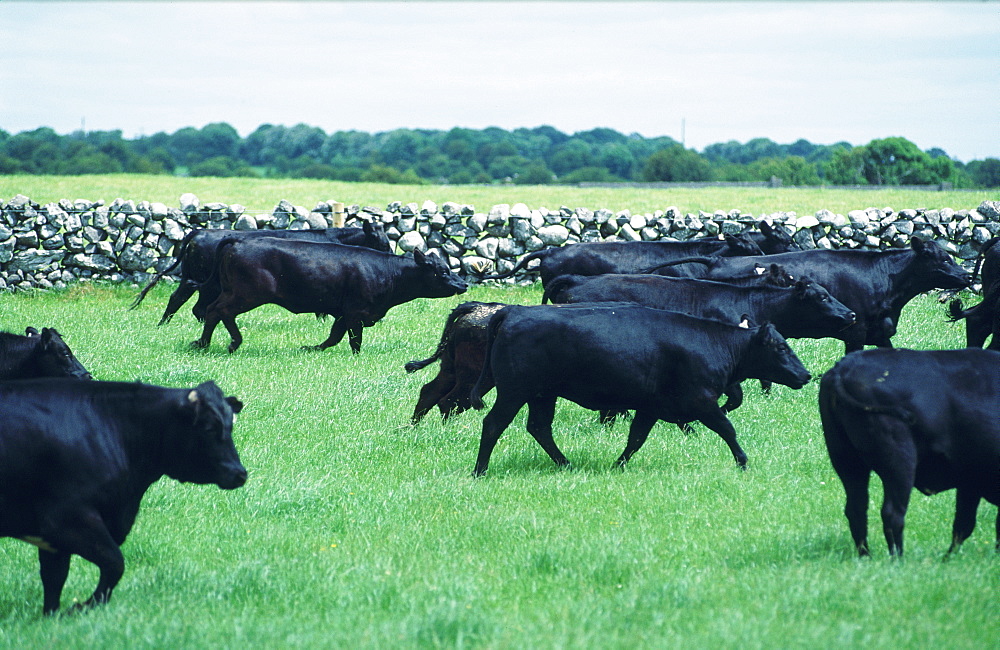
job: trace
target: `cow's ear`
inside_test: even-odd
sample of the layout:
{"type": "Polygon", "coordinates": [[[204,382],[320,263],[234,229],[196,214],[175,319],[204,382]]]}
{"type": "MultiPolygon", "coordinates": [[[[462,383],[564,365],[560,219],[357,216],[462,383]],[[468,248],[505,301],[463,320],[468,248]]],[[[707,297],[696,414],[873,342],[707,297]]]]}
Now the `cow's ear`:
{"type": "Polygon", "coordinates": [[[764,235],[769,236],[773,233],[773,229],[771,225],[766,221],[762,221],[758,222],[758,228],[764,235]]]}
{"type": "Polygon", "coordinates": [[[805,294],[808,286],[806,281],[803,279],[798,279],[793,285],[797,296],[801,296],[805,294]]]}
{"type": "Polygon", "coordinates": [[[924,248],[924,243],[922,239],[918,236],[912,236],[910,241],[911,247],[915,252],[921,252],[924,248]]]}
{"type": "Polygon", "coordinates": [[[25,335],[31,337],[38,337],[39,333],[37,329],[29,326],[30,327],[26,327],[25,331],[25,335]]]}
{"type": "Polygon", "coordinates": [[[362,224],[362,228],[364,233],[370,235],[374,233],[374,227],[371,221],[365,220],[362,224]]]}
{"type": "Polygon", "coordinates": [[[422,265],[426,263],[426,255],[418,248],[413,249],[414,259],[418,264],[422,265]]]}
{"type": "Polygon", "coordinates": [[[238,413],[242,411],[244,405],[240,400],[234,397],[230,396],[225,398],[226,402],[230,405],[234,413],[238,413]]]}
{"type": "Polygon", "coordinates": [[[40,337],[42,346],[48,346],[52,341],[55,330],[51,328],[43,328],[40,337]]]}

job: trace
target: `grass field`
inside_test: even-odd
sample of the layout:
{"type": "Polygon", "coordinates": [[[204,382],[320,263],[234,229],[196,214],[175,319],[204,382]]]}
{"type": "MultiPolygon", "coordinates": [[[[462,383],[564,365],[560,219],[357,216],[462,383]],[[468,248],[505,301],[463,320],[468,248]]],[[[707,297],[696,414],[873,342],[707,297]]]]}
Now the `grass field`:
{"type": "MultiPolygon", "coordinates": [[[[201,330],[185,307],[168,327],[155,327],[172,286],[158,286],[136,312],[126,311],[137,288],[81,284],[57,293],[0,295],[0,328],[21,332],[25,326],[56,326],[96,378],[188,387],[210,378],[246,403],[234,435],[251,480],[233,493],[164,479],[151,488],[124,551],[127,570],[109,605],[82,615],[43,619],[35,548],[17,540],[0,539],[0,647],[100,647],[701,648],[977,648],[996,647],[1000,634],[1000,560],[993,550],[994,507],[981,507],[978,528],[956,558],[940,561],[950,539],[954,492],[928,498],[915,493],[907,517],[905,561],[889,562],[879,522],[880,484],[875,479],[870,514],[874,559],[857,560],[842,512],[844,493],[827,459],[816,407],[817,383],[798,391],[778,386],[770,397],[748,382],[746,405],[731,416],[750,460],[747,472],[738,471],[724,442],[699,424],[691,436],[661,422],[624,473],[610,469],[625,443],[626,427],[601,428],[595,414],[560,401],[555,438],[577,469],[560,472],[525,431],[523,412],[500,441],[485,479],[471,479],[482,414],[469,411],[444,424],[432,413],[416,428],[407,423],[420,387],[437,369],[406,375],[402,364],[431,354],[448,310],[465,299],[537,304],[541,287],[473,287],[465,296],[404,304],[367,332],[362,353],[353,357],[345,343],[319,354],[298,349],[323,340],[330,325],[269,306],[241,316],[244,346],[232,356],[224,351],[229,339],[221,327],[207,352],[187,348],[201,330]]],[[[932,296],[920,296],[904,312],[896,344],[916,348],[961,347],[962,326],[944,322],[944,307],[932,296]]],[[[792,345],[816,377],[835,362],[843,348],[836,342],[799,340],[792,345]]],[[[97,570],[76,558],[64,595],[64,604],[90,596],[97,570]]],[[[237,193],[213,198],[185,179],[185,187],[208,199],[248,201],[237,193]]],[[[139,187],[121,194],[174,200],[178,187],[157,198],[139,187]]],[[[326,184],[316,184],[315,198],[327,197],[326,184]]]]}
{"type": "Polygon", "coordinates": [[[897,211],[907,208],[975,208],[984,200],[999,200],[1000,194],[997,190],[936,192],[917,190],[853,190],[829,188],[725,188],[674,189],[584,188],[565,186],[510,186],[426,185],[416,186],[337,182],[313,180],[188,178],[121,174],[84,176],[0,176],[0,200],[5,201],[20,193],[41,204],[66,199],[104,199],[107,204],[119,197],[128,199],[158,201],[177,208],[181,194],[192,191],[203,204],[211,202],[238,203],[253,211],[271,211],[283,198],[310,209],[319,201],[336,200],[346,203],[384,208],[393,201],[422,203],[429,199],[439,204],[449,201],[473,205],[478,211],[487,212],[494,204],[523,202],[530,208],[586,207],[592,209],[630,210],[634,213],[645,213],[673,206],[684,212],[740,210],[742,214],[762,215],[783,211],[803,215],[826,209],[843,214],[855,209],[891,207],[897,211]]]}

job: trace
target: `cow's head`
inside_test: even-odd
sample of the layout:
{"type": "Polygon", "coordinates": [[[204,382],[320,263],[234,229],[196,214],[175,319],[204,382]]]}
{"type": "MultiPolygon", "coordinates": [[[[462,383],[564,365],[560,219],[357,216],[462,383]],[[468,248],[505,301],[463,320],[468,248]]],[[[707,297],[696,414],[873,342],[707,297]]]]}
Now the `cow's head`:
{"type": "Polygon", "coordinates": [[[726,254],[732,256],[739,256],[760,255],[764,254],[760,247],[750,238],[748,234],[742,234],[736,235],[726,234],[724,237],[727,244],[726,254]]]}
{"type": "Polygon", "coordinates": [[[384,252],[391,252],[390,242],[386,234],[383,226],[381,222],[369,221],[364,221],[362,225],[365,236],[366,246],[370,248],[384,252]]]}
{"type": "Polygon", "coordinates": [[[773,226],[768,222],[763,220],[757,223],[758,228],[764,237],[763,244],[760,246],[765,254],[774,254],[791,251],[796,248],[791,236],[782,226],[773,226]]]}
{"type": "Polygon", "coordinates": [[[241,462],[232,438],[232,431],[236,416],[242,409],[244,404],[234,397],[226,397],[214,382],[208,381],[183,394],[177,407],[181,412],[182,430],[177,432],[166,474],[179,481],[203,484],[213,483],[224,489],[238,488],[246,482],[247,472],[241,462]]]}
{"type": "Polygon", "coordinates": [[[75,357],[69,347],[54,328],[43,328],[40,334],[36,329],[28,327],[25,334],[32,339],[37,339],[34,355],[39,375],[43,377],[68,377],[80,379],[92,379],[91,375],[87,370],[75,357]]]}
{"type": "Polygon", "coordinates": [[[807,277],[803,277],[794,283],[793,289],[799,308],[797,312],[800,316],[801,324],[807,327],[814,326],[818,329],[817,336],[821,337],[828,336],[831,329],[839,330],[844,329],[854,324],[857,318],[855,313],[829,293],[827,289],[807,277]]]}
{"type": "Polygon", "coordinates": [[[925,242],[915,235],[911,240],[911,248],[915,255],[914,267],[915,279],[921,291],[933,289],[958,289],[968,287],[972,280],[971,274],[963,269],[948,252],[934,242],[925,242]]]}
{"type": "Polygon", "coordinates": [[[810,380],[811,375],[781,335],[771,323],[764,323],[752,331],[750,346],[745,363],[747,376],[768,380],[783,384],[795,389],[802,388],[810,380]]]}
{"type": "Polygon", "coordinates": [[[463,293],[468,289],[468,283],[451,270],[447,263],[434,253],[425,254],[418,249],[414,249],[414,259],[420,272],[424,297],[447,297],[463,293]]]}

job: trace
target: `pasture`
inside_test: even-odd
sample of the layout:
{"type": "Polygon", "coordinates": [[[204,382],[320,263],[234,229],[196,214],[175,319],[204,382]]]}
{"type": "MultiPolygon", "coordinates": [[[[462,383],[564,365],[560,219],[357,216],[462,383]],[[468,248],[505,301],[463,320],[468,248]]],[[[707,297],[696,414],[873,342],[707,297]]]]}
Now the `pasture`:
{"type": "Polygon", "coordinates": [[[249,211],[270,211],[284,198],[308,209],[325,200],[383,208],[393,201],[422,204],[426,199],[441,204],[447,201],[473,205],[480,212],[488,212],[492,205],[524,203],[530,208],[586,207],[592,209],[629,210],[633,213],[644,213],[675,206],[683,213],[739,210],[743,214],[761,215],[785,211],[805,215],[824,209],[843,214],[856,209],[892,207],[896,211],[908,208],[938,209],[948,207],[955,210],[976,208],[985,200],[998,200],[996,190],[964,191],[932,191],[877,188],[861,190],[831,187],[801,188],[706,187],[702,188],[582,188],[571,186],[476,185],[401,185],[337,182],[301,179],[197,178],[127,174],[75,176],[39,176],[19,175],[3,177],[8,195],[0,196],[5,202],[18,192],[41,204],[67,199],[104,199],[108,205],[117,197],[162,202],[168,206],[177,207],[180,194],[193,192],[203,205],[210,202],[245,205],[249,211]]]}
{"type": "MultiPolygon", "coordinates": [[[[161,479],[148,493],[133,532],[124,545],[126,572],[109,605],[82,615],[43,619],[35,548],[17,540],[0,539],[0,645],[11,647],[356,647],[445,648],[826,647],[983,648],[1000,639],[1000,564],[993,548],[995,507],[981,505],[977,530],[954,559],[941,562],[950,538],[954,491],[930,498],[914,493],[906,521],[906,559],[889,562],[878,516],[882,486],[872,480],[872,560],[858,560],[842,513],[844,494],[825,452],[817,409],[817,382],[797,391],[778,385],[769,397],[748,381],[745,406],[730,415],[749,460],[747,472],[738,471],[724,442],[700,424],[690,436],[660,422],[624,472],[610,469],[625,443],[627,427],[601,428],[594,413],[560,401],[555,424],[556,439],[576,469],[560,472],[524,430],[524,412],[501,438],[485,479],[471,479],[482,414],[470,410],[442,424],[435,410],[416,428],[408,424],[418,390],[436,371],[436,365],[408,376],[402,364],[431,354],[450,308],[465,300],[538,304],[542,287],[475,286],[464,296],[402,304],[366,333],[362,354],[353,356],[345,342],[322,353],[298,349],[325,339],[330,323],[267,306],[239,317],[246,341],[234,355],[225,352],[229,337],[220,329],[207,352],[188,349],[201,330],[187,304],[168,326],[155,327],[173,285],[158,285],[136,312],[126,311],[138,287],[79,284],[59,293],[0,295],[0,329],[55,326],[96,378],[189,387],[210,378],[246,403],[233,434],[251,479],[233,493],[161,479]]],[[[945,322],[945,310],[934,295],[923,295],[904,310],[896,345],[926,349],[964,346],[964,326],[945,322]]],[[[833,364],[844,349],[839,341],[792,340],[792,346],[816,378],[833,364]]],[[[63,604],[90,596],[97,569],[75,557],[63,604]]],[[[79,196],[112,199],[116,193],[59,190],[49,197],[21,188],[36,201],[79,196]]],[[[175,203],[178,189],[156,195],[135,187],[122,195],[175,203]]],[[[204,201],[247,198],[212,195],[182,180],[204,201]]],[[[916,208],[912,201],[880,199],[872,204],[916,208]]],[[[706,209],[742,207],[723,196],[706,209]]],[[[599,200],[580,195],[577,204],[600,208],[599,200]]],[[[969,196],[961,207],[975,207],[983,198],[969,196]]],[[[822,200],[809,210],[838,208],[822,200]]],[[[337,188],[302,203],[338,195],[337,188]]]]}

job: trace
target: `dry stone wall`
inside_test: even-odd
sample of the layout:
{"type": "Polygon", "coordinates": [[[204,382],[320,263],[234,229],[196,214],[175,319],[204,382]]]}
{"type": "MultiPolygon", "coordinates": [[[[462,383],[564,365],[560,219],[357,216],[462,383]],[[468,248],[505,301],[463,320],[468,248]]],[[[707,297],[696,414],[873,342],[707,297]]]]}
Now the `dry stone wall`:
{"type": "MultiPolygon", "coordinates": [[[[510,270],[524,253],[578,242],[684,240],[693,237],[740,233],[762,220],[785,227],[802,248],[856,248],[881,249],[906,247],[912,235],[937,241],[967,265],[975,257],[982,243],[1000,233],[1000,202],[984,202],[975,209],[913,209],[871,208],[842,215],[823,209],[810,216],[784,212],[753,215],[733,211],[682,213],[672,206],[650,213],[581,208],[530,208],[523,203],[494,205],[488,212],[478,212],[472,205],[426,201],[422,204],[394,202],[384,208],[354,205],[345,207],[344,225],[360,227],[362,220],[381,221],[397,253],[434,250],[449,260],[450,266],[473,280],[485,272],[510,270]]],[[[335,201],[320,201],[312,210],[281,200],[272,211],[255,213],[238,204],[202,203],[192,194],[183,194],[176,208],[161,203],[117,198],[110,203],[80,199],[40,205],[19,194],[0,206],[0,290],[61,288],[81,278],[145,283],[151,273],[171,265],[173,249],[192,228],[261,229],[315,229],[336,225],[335,201]]],[[[531,273],[516,276],[512,281],[531,280],[531,273]]]]}

